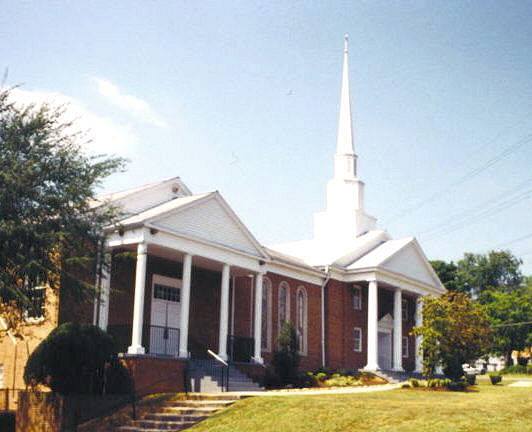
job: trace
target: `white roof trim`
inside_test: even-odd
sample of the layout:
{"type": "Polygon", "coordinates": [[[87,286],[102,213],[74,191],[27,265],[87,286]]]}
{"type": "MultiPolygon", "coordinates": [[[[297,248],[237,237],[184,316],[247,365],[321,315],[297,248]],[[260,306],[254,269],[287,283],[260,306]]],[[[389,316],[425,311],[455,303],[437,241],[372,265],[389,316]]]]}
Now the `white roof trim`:
{"type": "MultiPolygon", "coordinates": [[[[215,199],[226,213],[235,223],[241,231],[244,236],[252,243],[261,258],[269,261],[270,257],[263,247],[255,238],[228,204],[218,191],[179,198],[166,202],[125,219],[117,224],[124,227],[143,225],[150,226],[157,229],[163,229],[157,225],[157,220],[170,214],[175,214],[201,204],[210,200],[215,199]]],[[[167,232],[171,232],[176,235],[184,235],[176,231],[165,229],[167,232]]],[[[211,243],[219,246],[223,246],[216,243],[211,243]]],[[[197,237],[195,240],[200,241],[197,237]]]]}

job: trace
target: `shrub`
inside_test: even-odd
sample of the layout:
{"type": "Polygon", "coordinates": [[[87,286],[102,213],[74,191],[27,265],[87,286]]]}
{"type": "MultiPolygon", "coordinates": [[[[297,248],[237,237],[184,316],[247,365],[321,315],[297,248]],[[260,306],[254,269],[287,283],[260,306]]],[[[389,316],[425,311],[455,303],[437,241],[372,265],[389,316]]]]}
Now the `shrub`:
{"type": "Polygon", "coordinates": [[[273,363],[275,372],[278,377],[282,385],[293,384],[297,382],[299,359],[300,361],[297,344],[297,335],[294,326],[288,322],[284,322],[278,337],[279,350],[274,353],[273,363]]]}
{"type": "Polygon", "coordinates": [[[502,376],[498,373],[490,373],[489,375],[492,385],[495,385],[502,381],[502,376]]]}
{"type": "Polygon", "coordinates": [[[80,393],[85,394],[98,394],[103,392],[106,363],[110,361],[116,353],[114,342],[110,335],[93,325],[84,325],[72,323],[65,323],[53,330],[37,347],[30,356],[24,371],[24,380],[27,385],[43,384],[48,386],[55,392],[66,394],[80,393]]]}
{"type": "Polygon", "coordinates": [[[133,382],[130,374],[127,368],[119,361],[117,357],[113,357],[112,361],[107,366],[105,370],[105,381],[104,392],[107,394],[129,394],[133,392],[133,382]]]}
{"type": "Polygon", "coordinates": [[[519,365],[514,365],[505,367],[505,368],[500,371],[501,374],[526,374],[527,372],[527,367],[522,365],[517,364],[519,365]]]}
{"type": "Polygon", "coordinates": [[[517,361],[518,365],[525,367],[529,364],[528,363],[529,359],[526,357],[518,356],[517,361]]]}
{"type": "Polygon", "coordinates": [[[409,382],[412,388],[420,387],[420,383],[419,380],[412,378],[409,381],[409,382]]]}
{"type": "Polygon", "coordinates": [[[476,383],[476,375],[474,374],[466,374],[465,377],[465,379],[469,385],[475,385],[476,383]]]}
{"type": "Polygon", "coordinates": [[[447,383],[447,388],[452,391],[463,391],[467,389],[468,383],[465,381],[451,381],[450,379],[448,385],[447,383]]]}

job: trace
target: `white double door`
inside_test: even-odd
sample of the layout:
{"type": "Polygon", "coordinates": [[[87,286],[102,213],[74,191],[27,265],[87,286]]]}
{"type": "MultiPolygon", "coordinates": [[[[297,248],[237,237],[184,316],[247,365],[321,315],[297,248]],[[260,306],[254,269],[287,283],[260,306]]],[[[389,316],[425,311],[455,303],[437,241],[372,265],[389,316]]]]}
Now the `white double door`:
{"type": "Polygon", "coordinates": [[[166,355],[177,356],[179,352],[179,334],[181,307],[181,280],[157,275],[154,274],[152,284],[151,320],[150,325],[150,353],[166,355]]]}

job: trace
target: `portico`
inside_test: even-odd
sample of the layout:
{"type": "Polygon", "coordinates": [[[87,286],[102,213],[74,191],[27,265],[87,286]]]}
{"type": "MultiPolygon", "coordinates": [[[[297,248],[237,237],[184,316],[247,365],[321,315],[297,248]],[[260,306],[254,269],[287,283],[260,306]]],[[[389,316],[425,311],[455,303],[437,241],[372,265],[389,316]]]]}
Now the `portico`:
{"type": "MultiPolygon", "coordinates": [[[[223,359],[228,359],[228,342],[230,338],[230,314],[236,312],[230,308],[231,282],[233,278],[251,275],[255,276],[254,297],[260,299],[262,287],[261,281],[266,255],[258,243],[245,231],[235,232],[239,222],[227,210],[225,202],[216,192],[194,200],[195,206],[184,206],[192,201],[188,198],[178,199],[173,201],[185,201],[182,206],[175,202],[172,211],[158,212],[153,215],[135,216],[132,221],[125,220],[120,227],[109,231],[107,238],[108,257],[115,251],[127,251],[135,263],[133,296],[134,300],[131,322],[131,340],[127,350],[127,355],[169,355],[185,359],[200,348],[191,347],[189,338],[190,334],[191,288],[199,284],[193,280],[195,274],[202,271],[212,273],[215,280],[209,281],[209,288],[212,292],[211,304],[215,299],[219,309],[216,315],[209,313],[210,325],[217,330],[217,337],[203,338],[203,348],[213,350],[223,359]],[[214,242],[215,238],[203,239],[184,233],[182,222],[194,217],[185,213],[193,211],[199,218],[205,205],[209,207],[209,216],[218,218],[225,217],[225,223],[237,225],[231,239],[234,245],[214,242]],[[155,274],[153,268],[148,272],[148,257],[167,260],[166,267],[175,266],[174,277],[155,274]],[[158,312],[157,305],[162,307],[161,320],[157,321],[158,312]],[[164,338],[165,350],[161,351],[155,347],[162,343],[164,338]],[[179,224],[179,231],[173,228],[179,224]],[[146,308],[147,300],[151,306],[146,308]]],[[[261,325],[254,325],[254,337],[259,343],[253,343],[253,361],[263,363],[260,349],[261,325]]],[[[105,329],[109,320],[109,302],[101,302],[99,307],[98,324],[105,329]]],[[[102,297],[108,298],[112,275],[107,275],[106,282],[102,287],[102,297]]],[[[255,321],[260,323],[261,303],[254,307],[255,321]]],[[[201,322],[206,324],[203,317],[201,322]]]]}

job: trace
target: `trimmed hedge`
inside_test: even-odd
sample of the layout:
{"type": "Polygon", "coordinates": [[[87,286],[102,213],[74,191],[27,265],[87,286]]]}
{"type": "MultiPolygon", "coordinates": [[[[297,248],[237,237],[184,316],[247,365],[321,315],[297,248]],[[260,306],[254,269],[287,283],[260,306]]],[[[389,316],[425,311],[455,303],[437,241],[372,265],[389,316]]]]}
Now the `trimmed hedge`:
{"type": "Polygon", "coordinates": [[[62,394],[91,394],[116,393],[129,393],[131,389],[131,380],[128,372],[116,359],[116,349],[112,337],[96,326],[76,323],[65,323],[55,329],[38,345],[29,358],[24,371],[24,379],[26,384],[31,386],[42,384],[50,387],[55,392],[62,394]]]}

